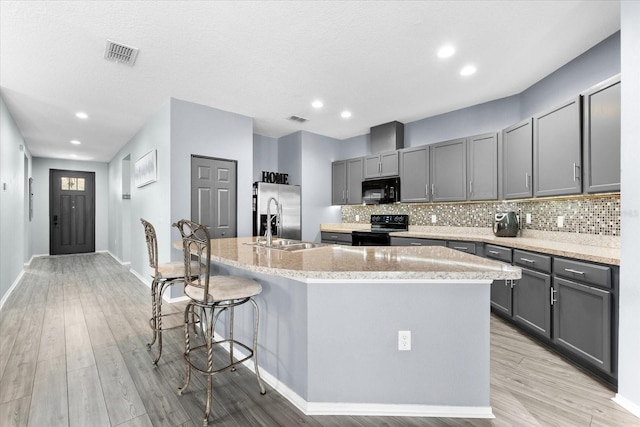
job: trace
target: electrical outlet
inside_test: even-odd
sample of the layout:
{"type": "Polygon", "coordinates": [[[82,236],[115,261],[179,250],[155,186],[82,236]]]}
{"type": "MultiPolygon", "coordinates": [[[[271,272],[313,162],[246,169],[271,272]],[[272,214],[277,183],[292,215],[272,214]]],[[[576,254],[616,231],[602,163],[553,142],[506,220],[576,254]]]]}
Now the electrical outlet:
{"type": "Polygon", "coordinates": [[[436,223],[437,222],[437,218],[436,215],[431,215],[431,221],[432,223],[436,223]]]}
{"type": "Polygon", "coordinates": [[[398,331],[398,350],[401,351],[410,351],[411,349],[411,331],[398,331]]]}
{"type": "Polygon", "coordinates": [[[360,218],[361,217],[357,214],[356,213],[355,218],[356,222],[358,222],[360,218]]]}
{"type": "Polygon", "coordinates": [[[558,228],[563,228],[564,224],[564,216],[558,216],[557,219],[557,224],[558,228]]]}
{"type": "Polygon", "coordinates": [[[526,213],[526,224],[531,224],[531,213],[526,213]]]}

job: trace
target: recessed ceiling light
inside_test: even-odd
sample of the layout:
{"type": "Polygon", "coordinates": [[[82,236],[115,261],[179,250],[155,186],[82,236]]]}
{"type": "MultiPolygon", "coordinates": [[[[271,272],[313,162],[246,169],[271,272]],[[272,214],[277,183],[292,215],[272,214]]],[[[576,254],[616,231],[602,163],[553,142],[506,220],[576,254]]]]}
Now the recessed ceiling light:
{"type": "Polygon", "coordinates": [[[323,102],[320,100],[316,100],[312,102],[312,107],[318,109],[323,107],[323,102]]]}
{"type": "Polygon", "coordinates": [[[452,56],[455,52],[455,48],[452,46],[447,45],[449,46],[445,46],[441,47],[436,55],[440,58],[447,58],[452,56]]]}
{"type": "Polygon", "coordinates": [[[477,70],[475,66],[471,65],[467,65],[460,70],[460,75],[463,76],[468,76],[474,74],[477,70]]]}
{"type": "Polygon", "coordinates": [[[82,143],[78,140],[71,140],[70,143],[75,145],[79,145],[82,143]]]}
{"type": "Polygon", "coordinates": [[[342,118],[350,118],[352,114],[351,113],[351,112],[346,110],[342,112],[341,115],[342,118]]]}
{"type": "Polygon", "coordinates": [[[70,154],[69,157],[73,158],[77,158],[78,156],[75,154],[70,154]]]}
{"type": "Polygon", "coordinates": [[[87,119],[88,117],[87,113],[82,112],[78,112],[75,114],[77,118],[83,119],[87,119]]]}

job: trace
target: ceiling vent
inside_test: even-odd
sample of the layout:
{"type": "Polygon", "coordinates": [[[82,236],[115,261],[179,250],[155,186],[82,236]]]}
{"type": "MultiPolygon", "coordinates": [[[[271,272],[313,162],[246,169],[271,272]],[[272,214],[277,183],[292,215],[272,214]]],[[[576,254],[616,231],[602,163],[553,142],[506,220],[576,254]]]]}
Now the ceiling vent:
{"type": "Polygon", "coordinates": [[[303,123],[307,121],[308,121],[308,119],[300,116],[294,115],[291,116],[286,119],[293,121],[300,122],[298,123],[303,123]]]}
{"type": "Polygon", "coordinates": [[[107,40],[104,57],[105,61],[106,60],[131,66],[133,66],[138,54],[139,49],[114,42],[110,40],[107,40]]]}

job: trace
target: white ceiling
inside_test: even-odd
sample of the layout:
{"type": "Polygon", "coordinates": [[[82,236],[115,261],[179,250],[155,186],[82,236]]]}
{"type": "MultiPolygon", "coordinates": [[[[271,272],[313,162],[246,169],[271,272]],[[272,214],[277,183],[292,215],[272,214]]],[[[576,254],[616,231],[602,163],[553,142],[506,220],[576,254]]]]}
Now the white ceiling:
{"type": "Polygon", "coordinates": [[[173,97],[253,117],[255,133],[277,138],[301,129],[341,139],[369,133],[369,127],[394,120],[408,122],[514,94],[520,92],[621,28],[619,1],[231,1],[0,1],[0,90],[34,157],[68,158],[72,153],[82,160],[109,161],[163,103],[173,97]],[[134,67],[103,60],[106,39],[140,48],[134,67]],[[458,52],[446,61],[435,56],[443,43],[454,43],[458,52]],[[461,78],[458,69],[471,62],[479,69],[474,76],[461,78]],[[310,119],[304,124],[285,120],[294,113],[310,119]],[[322,110],[314,110],[310,104],[316,97],[325,101],[322,110]],[[90,119],[82,121],[73,116],[78,111],[88,112],[90,119]],[[350,120],[339,117],[342,109],[353,111],[350,120]],[[70,145],[71,138],[83,141],[81,146],[70,145]]]}

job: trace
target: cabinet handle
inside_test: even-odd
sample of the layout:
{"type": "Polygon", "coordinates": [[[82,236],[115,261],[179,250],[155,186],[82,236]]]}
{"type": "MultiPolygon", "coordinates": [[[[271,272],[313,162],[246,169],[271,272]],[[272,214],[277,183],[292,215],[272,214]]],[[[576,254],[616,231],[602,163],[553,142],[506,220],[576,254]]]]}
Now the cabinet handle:
{"type": "Polygon", "coordinates": [[[535,264],[535,260],[528,259],[524,258],[519,259],[524,262],[529,263],[535,264]]]}
{"type": "Polygon", "coordinates": [[[422,244],[418,242],[410,242],[410,245],[418,246],[422,246],[422,244]]]}
{"type": "Polygon", "coordinates": [[[378,166],[378,172],[381,173],[382,171],[382,163],[379,163],[378,166]]]}
{"type": "Polygon", "coordinates": [[[565,271],[571,273],[585,276],[585,273],[581,271],[570,269],[565,268],[565,271]]]}
{"type": "Polygon", "coordinates": [[[498,251],[490,250],[488,251],[490,254],[494,254],[497,255],[501,253],[498,251]]]}
{"type": "Polygon", "coordinates": [[[346,201],[345,194],[345,190],[343,190],[343,194],[342,199],[344,203],[346,201]]]}
{"type": "Polygon", "coordinates": [[[515,281],[512,279],[507,279],[509,280],[505,280],[505,285],[509,285],[511,289],[512,288],[515,286],[515,281]]]}
{"type": "Polygon", "coordinates": [[[525,188],[529,189],[529,174],[527,173],[525,173],[525,188]]]}
{"type": "Polygon", "coordinates": [[[350,193],[348,188],[346,194],[346,200],[348,201],[350,197],[350,193]]]}
{"type": "Polygon", "coordinates": [[[555,297],[555,293],[557,292],[554,288],[550,288],[551,302],[552,307],[556,301],[557,303],[557,299],[555,297]]]}
{"type": "Polygon", "coordinates": [[[469,187],[469,193],[472,194],[473,194],[473,182],[474,181],[470,180],[469,187]]]}
{"type": "Polygon", "coordinates": [[[580,166],[575,163],[573,163],[573,178],[574,182],[580,179],[580,175],[579,170],[580,172],[580,166]]]}
{"type": "Polygon", "coordinates": [[[433,197],[435,194],[435,189],[434,191],[435,185],[433,184],[431,184],[431,193],[433,197]]]}
{"type": "Polygon", "coordinates": [[[429,185],[427,184],[425,184],[425,194],[428,198],[429,194],[429,185]]]}
{"type": "Polygon", "coordinates": [[[465,247],[455,246],[454,245],[453,249],[462,250],[462,251],[466,251],[469,249],[465,247]]]}

